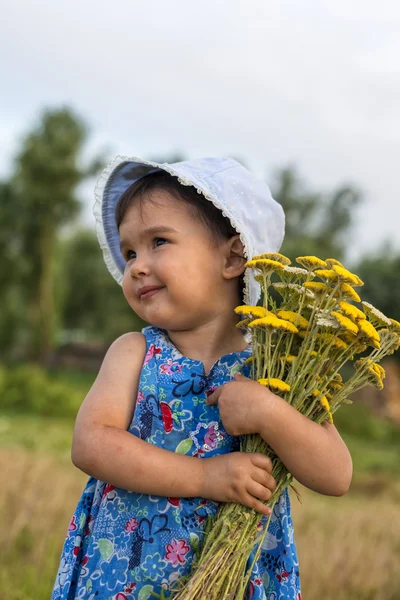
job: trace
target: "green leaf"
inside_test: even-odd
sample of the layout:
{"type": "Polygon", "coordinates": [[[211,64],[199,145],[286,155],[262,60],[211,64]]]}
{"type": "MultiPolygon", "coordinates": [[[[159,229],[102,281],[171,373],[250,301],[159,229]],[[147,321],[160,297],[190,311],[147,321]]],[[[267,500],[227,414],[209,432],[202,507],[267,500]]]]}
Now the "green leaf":
{"type": "Polygon", "coordinates": [[[86,587],[88,592],[90,593],[92,590],[92,583],[90,579],[88,579],[86,583],[86,587]]]}
{"type": "Polygon", "coordinates": [[[146,585],[141,589],[139,593],[138,600],[147,600],[149,599],[151,595],[153,590],[153,586],[151,585],[146,585]]]}
{"type": "Polygon", "coordinates": [[[176,453],[181,454],[187,454],[191,448],[193,443],[192,439],[190,438],[186,438],[188,439],[185,439],[180,442],[175,450],[176,453]]]}
{"type": "Polygon", "coordinates": [[[108,560],[112,554],[114,549],[113,545],[111,541],[107,539],[101,539],[98,541],[98,545],[101,556],[104,560],[108,560]]]}

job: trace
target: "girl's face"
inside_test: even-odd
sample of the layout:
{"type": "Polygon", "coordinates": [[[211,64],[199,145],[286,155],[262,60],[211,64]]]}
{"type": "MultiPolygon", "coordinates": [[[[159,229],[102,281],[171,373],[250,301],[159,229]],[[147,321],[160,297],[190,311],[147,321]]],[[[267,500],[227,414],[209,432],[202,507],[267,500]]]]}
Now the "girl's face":
{"type": "Polygon", "coordinates": [[[202,324],[231,308],[232,299],[228,297],[227,281],[222,274],[224,262],[223,241],[219,245],[213,244],[204,224],[195,218],[190,207],[175,199],[168,191],[154,190],[150,201],[133,204],[126,213],[119,229],[122,253],[126,261],[126,265],[122,285],[124,294],[131,308],[144,320],[152,325],[165,329],[182,330],[193,328],[202,324]],[[149,286],[157,286],[158,290],[147,295],[141,295],[141,289],[149,286]]]}

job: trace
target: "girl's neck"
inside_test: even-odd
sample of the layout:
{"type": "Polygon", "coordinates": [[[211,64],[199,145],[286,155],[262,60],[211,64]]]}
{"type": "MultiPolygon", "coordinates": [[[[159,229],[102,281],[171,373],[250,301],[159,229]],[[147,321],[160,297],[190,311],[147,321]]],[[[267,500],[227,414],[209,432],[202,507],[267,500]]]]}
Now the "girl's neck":
{"type": "Polygon", "coordinates": [[[186,330],[166,330],[171,341],[176,347],[182,355],[202,362],[205,364],[212,364],[222,356],[235,352],[240,352],[246,349],[248,346],[243,334],[243,330],[236,328],[237,319],[231,320],[229,324],[221,320],[216,319],[194,329],[186,330]]]}

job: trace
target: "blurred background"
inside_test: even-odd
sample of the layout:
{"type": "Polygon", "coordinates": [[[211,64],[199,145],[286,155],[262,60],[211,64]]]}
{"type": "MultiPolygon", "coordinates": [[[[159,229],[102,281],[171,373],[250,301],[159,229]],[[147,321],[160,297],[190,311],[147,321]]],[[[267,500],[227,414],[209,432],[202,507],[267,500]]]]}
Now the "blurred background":
{"type": "MultiPolygon", "coordinates": [[[[400,215],[398,165],[400,145],[400,4],[394,1],[370,2],[336,0],[267,2],[259,0],[142,2],[119,0],[111,4],[86,0],[50,3],[18,0],[3,6],[0,42],[2,83],[0,130],[0,464],[3,482],[0,503],[0,600],[49,600],[67,526],[86,479],[70,462],[71,435],[77,410],[93,382],[109,344],[120,334],[146,326],[128,307],[120,289],[108,273],[96,239],[92,212],[94,183],[101,170],[116,154],[170,161],[214,155],[231,155],[268,183],[287,214],[287,232],[282,251],[292,257],[308,254],[339,259],[365,281],[360,295],[391,317],[400,320],[400,215]]],[[[292,500],[304,600],[399,600],[400,520],[400,369],[398,352],[384,363],[388,375],[382,392],[367,387],[335,415],[335,423],[354,456],[354,477],[350,493],[342,498],[323,497],[299,486],[303,501],[292,500]]]]}

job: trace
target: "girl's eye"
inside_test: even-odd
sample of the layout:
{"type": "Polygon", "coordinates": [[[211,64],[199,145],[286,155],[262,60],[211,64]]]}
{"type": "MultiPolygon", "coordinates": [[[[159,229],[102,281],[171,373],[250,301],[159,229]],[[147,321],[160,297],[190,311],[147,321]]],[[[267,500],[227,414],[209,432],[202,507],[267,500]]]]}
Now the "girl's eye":
{"type": "MultiPolygon", "coordinates": [[[[135,258],[136,253],[135,252],[131,250],[127,250],[126,253],[126,260],[127,262],[134,258],[135,258]]],[[[156,247],[159,247],[158,246],[157,242],[161,241],[162,242],[167,242],[169,241],[164,238],[163,238],[158,237],[153,240],[156,244],[156,247]]]]}

